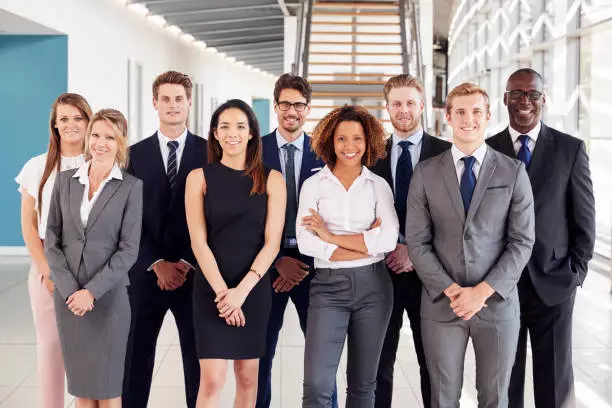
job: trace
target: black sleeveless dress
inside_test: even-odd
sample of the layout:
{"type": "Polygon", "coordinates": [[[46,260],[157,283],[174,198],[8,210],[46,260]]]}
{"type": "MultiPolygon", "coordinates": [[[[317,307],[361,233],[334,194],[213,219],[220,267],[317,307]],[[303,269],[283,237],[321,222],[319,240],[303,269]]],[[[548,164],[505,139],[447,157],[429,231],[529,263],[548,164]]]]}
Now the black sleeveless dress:
{"type": "MultiPolygon", "coordinates": [[[[253,180],[242,171],[232,169],[220,163],[209,163],[203,169],[206,182],[206,194],[204,200],[204,207],[207,229],[207,241],[217,262],[220,272],[229,288],[236,287],[248,272],[255,258],[263,246],[267,209],[267,194],[249,195],[253,184],[253,180]]],[[[242,307],[246,323],[244,327],[229,326],[218,314],[214,292],[199,268],[195,275],[193,293],[193,314],[198,359],[253,359],[262,357],[265,353],[266,335],[272,297],[272,290],[269,275],[265,274],[249,294],[242,307]]],[[[266,182],[270,171],[266,167],[266,182]]]]}

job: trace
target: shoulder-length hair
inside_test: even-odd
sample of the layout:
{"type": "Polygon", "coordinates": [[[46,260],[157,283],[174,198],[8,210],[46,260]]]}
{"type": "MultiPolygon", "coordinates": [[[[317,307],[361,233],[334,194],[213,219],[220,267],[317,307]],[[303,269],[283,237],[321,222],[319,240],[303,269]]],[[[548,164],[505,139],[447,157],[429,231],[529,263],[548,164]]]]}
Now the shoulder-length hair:
{"type": "Polygon", "coordinates": [[[85,154],[85,160],[91,160],[92,156],[89,147],[89,140],[92,133],[93,125],[97,122],[104,121],[114,130],[118,149],[116,159],[117,163],[121,169],[127,168],[129,156],[128,123],[126,119],[120,111],[113,109],[102,109],[93,116],[89,124],[85,138],[86,143],[85,154]]]}
{"type": "Polygon", "coordinates": [[[345,106],[334,109],[323,118],[316,126],[312,134],[312,149],[331,169],[335,164],[337,159],[334,148],[334,135],[337,127],[341,122],[350,121],[360,123],[364,130],[366,145],[366,150],[362,158],[362,164],[369,167],[375,164],[377,160],[384,158],[386,154],[385,143],[386,132],[381,122],[364,108],[359,106],[344,105],[345,106]]]}
{"type": "Polygon", "coordinates": [[[262,146],[259,125],[255,114],[251,107],[243,101],[238,99],[232,99],[227,101],[217,108],[212,116],[209,130],[208,141],[208,159],[210,163],[221,161],[223,154],[221,146],[214,133],[218,126],[220,116],[225,110],[234,108],[240,110],[247,116],[250,136],[252,136],[248,142],[247,147],[245,167],[245,173],[253,179],[253,185],[250,195],[266,193],[266,188],[265,171],[262,158],[262,146]]]}
{"type": "MultiPolygon", "coordinates": [[[[38,199],[38,209],[42,208],[42,192],[46,182],[54,170],[60,171],[61,161],[61,145],[59,132],[56,127],[57,123],[57,110],[59,105],[69,105],[78,109],[88,125],[92,116],[92,109],[84,97],[78,94],[72,93],[62,93],[54,102],[51,109],[49,124],[49,143],[47,151],[46,161],[42,177],[39,185],[37,197],[38,199]]],[[[85,145],[83,140],[83,150],[85,145]]]]}

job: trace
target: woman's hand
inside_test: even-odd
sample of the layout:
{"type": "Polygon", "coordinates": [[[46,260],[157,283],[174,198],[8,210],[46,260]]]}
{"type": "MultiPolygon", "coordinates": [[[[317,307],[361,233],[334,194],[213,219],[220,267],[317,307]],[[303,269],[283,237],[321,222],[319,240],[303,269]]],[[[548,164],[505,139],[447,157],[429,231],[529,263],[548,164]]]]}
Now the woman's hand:
{"type": "Polygon", "coordinates": [[[43,282],[47,289],[50,295],[53,295],[54,290],[55,286],[53,282],[48,275],[42,275],[42,278],[43,282]]]}
{"type": "Polygon", "coordinates": [[[94,297],[87,289],[82,289],[77,291],[70,295],[66,303],[70,311],[77,316],[82,316],[89,311],[93,310],[94,306],[94,297]]]}
{"type": "Polygon", "coordinates": [[[319,238],[328,243],[332,243],[334,235],[330,233],[323,219],[314,209],[310,208],[309,210],[311,214],[310,216],[306,216],[302,218],[302,225],[306,227],[306,230],[310,231],[316,234],[319,238]]]}
{"type": "Polygon", "coordinates": [[[227,324],[231,326],[238,327],[244,327],[246,322],[244,314],[242,310],[240,309],[236,309],[230,316],[225,319],[227,324]]]}
{"type": "Polygon", "coordinates": [[[227,289],[218,293],[215,300],[219,312],[219,316],[225,319],[229,317],[237,310],[241,308],[247,296],[244,292],[237,287],[235,288],[227,289]]]}

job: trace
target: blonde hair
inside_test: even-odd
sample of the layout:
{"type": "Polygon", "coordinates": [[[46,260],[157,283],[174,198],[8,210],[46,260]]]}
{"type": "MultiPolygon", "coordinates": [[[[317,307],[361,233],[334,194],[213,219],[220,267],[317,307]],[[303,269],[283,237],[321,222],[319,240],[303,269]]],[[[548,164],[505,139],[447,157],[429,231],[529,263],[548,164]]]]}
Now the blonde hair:
{"type": "Polygon", "coordinates": [[[90,161],[92,157],[89,147],[89,141],[94,123],[100,121],[104,121],[115,131],[118,148],[116,161],[120,168],[124,169],[128,166],[129,153],[128,130],[128,126],[127,121],[123,114],[119,111],[114,109],[102,109],[94,114],[89,124],[85,138],[85,159],[90,161]]]}
{"type": "Polygon", "coordinates": [[[466,96],[474,94],[478,94],[482,95],[485,100],[486,110],[487,114],[490,110],[490,102],[489,97],[487,93],[484,89],[477,85],[472,83],[462,83],[451,90],[447,96],[446,101],[446,110],[447,114],[451,113],[453,98],[460,96],[466,96]]]}
{"type": "Polygon", "coordinates": [[[421,80],[408,74],[402,74],[391,77],[387,80],[384,86],[383,90],[385,99],[388,104],[389,100],[388,98],[390,91],[395,88],[401,88],[405,87],[414,88],[418,90],[422,98],[424,99],[425,89],[423,84],[421,80]]]}

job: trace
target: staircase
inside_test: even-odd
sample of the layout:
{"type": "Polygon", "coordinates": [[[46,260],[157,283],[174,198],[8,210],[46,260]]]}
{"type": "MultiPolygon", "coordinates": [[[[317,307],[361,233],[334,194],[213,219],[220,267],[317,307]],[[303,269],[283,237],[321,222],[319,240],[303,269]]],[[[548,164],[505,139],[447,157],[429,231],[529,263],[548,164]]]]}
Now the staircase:
{"type": "Polygon", "coordinates": [[[386,128],[391,131],[391,124],[384,106],[383,85],[389,77],[407,71],[408,61],[405,30],[404,0],[388,1],[316,1],[310,0],[307,5],[306,14],[304,36],[304,47],[302,61],[303,75],[309,80],[313,89],[312,110],[305,129],[308,133],[332,109],[348,103],[363,106],[382,121],[386,128]]]}

